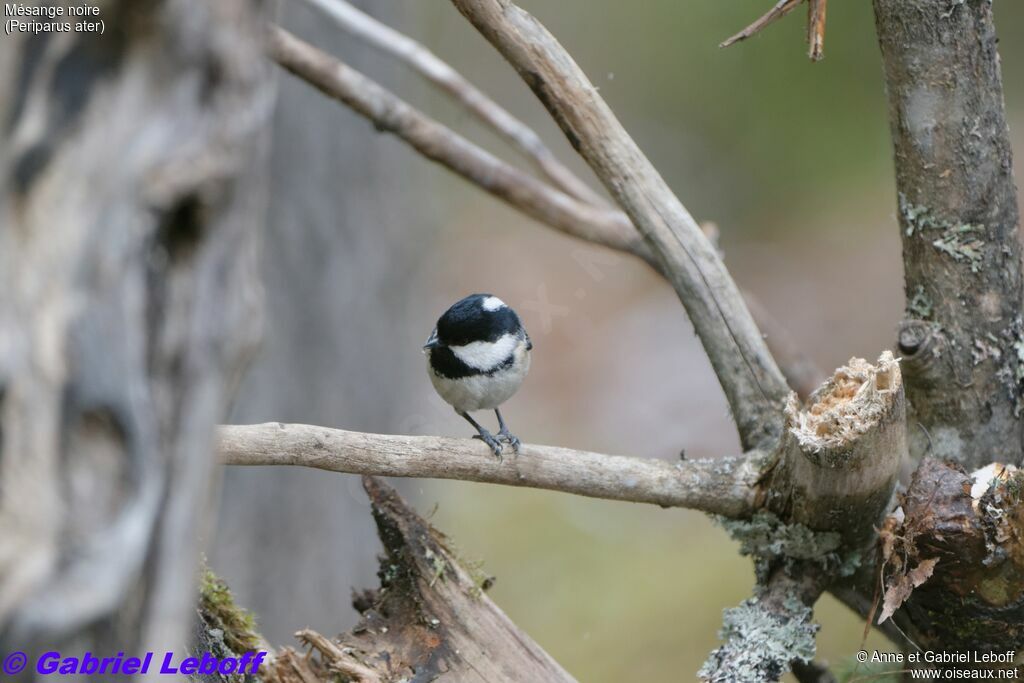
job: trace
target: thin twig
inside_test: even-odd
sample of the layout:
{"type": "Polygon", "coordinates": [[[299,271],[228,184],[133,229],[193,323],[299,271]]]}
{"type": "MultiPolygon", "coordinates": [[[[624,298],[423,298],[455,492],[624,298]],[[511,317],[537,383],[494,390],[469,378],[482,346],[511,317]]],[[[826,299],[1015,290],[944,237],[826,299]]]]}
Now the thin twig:
{"type": "Polygon", "coordinates": [[[827,0],[809,0],[808,32],[809,56],[812,61],[818,61],[824,57],[824,47],[827,6],[827,0]]]}
{"type": "Polygon", "coordinates": [[[269,44],[272,56],[284,68],[368,119],[380,130],[393,133],[426,157],[448,168],[535,219],[570,235],[637,255],[657,267],[656,261],[626,215],[619,211],[594,207],[564,193],[501,160],[415,108],[367,77],[331,56],[278,27],[271,27],[269,44]]]}
{"type": "Polygon", "coordinates": [[[799,6],[805,0],[779,0],[769,11],[741,31],[727,39],[719,45],[723,48],[728,47],[738,42],[748,39],[779,19],[787,15],[799,6]]]}
{"type": "Polygon", "coordinates": [[[381,435],[297,424],[270,423],[254,425],[226,425],[219,428],[221,461],[230,465],[293,465],[354,474],[463,480],[551,490],[598,498],[688,508],[737,518],[751,514],[758,503],[759,452],[717,460],[688,460],[671,463],[656,459],[616,456],[549,446],[522,444],[519,454],[496,459],[487,447],[475,440],[422,436],[381,435]]]}
{"type": "Polygon", "coordinates": [[[427,80],[448,94],[479,119],[493,129],[534,163],[547,179],[566,194],[599,208],[609,208],[608,202],[559,161],[536,132],[511,114],[422,44],[371,17],[344,0],[304,0],[325,13],[343,30],[402,61],[427,80]]]}

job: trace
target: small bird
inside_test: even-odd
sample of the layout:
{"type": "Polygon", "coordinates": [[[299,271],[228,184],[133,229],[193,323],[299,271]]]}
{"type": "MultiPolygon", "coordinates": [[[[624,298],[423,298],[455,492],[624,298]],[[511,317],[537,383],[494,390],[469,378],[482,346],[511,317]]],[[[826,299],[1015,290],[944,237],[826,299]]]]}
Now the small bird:
{"type": "Polygon", "coordinates": [[[518,390],[529,369],[532,343],[517,314],[498,297],[483,292],[465,297],[452,305],[440,318],[423,348],[428,360],[428,374],[437,393],[478,431],[476,436],[487,444],[496,456],[501,457],[503,440],[518,454],[520,440],[510,433],[498,408],[518,390]],[[470,416],[469,411],[495,410],[500,429],[497,435],[493,435],[470,416]]]}

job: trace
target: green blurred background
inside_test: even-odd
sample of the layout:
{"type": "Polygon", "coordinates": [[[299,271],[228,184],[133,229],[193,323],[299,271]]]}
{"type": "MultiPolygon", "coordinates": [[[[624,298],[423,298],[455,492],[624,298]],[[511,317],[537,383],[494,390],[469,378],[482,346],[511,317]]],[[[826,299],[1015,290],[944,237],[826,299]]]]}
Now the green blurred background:
{"type": "MultiPolygon", "coordinates": [[[[753,39],[722,51],[717,44],[768,9],[768,0],[523,1],[575,56],[627,128],[697,219],[718,223],[729,269],[819,365],[830,370],[854,355],[873,358],[890,345],[902,310],[901,268],[886,103],[869,1],[831,0],[824,62],[811,64],[806,57],[803,12],[797,12],[753,39]]],[[[406,207],[355,221],[361,240],[376,237],[384,253],[412,253],[371,286],[383,304],[364,314],[395,317],[387,337],[362,338],[360,366],[395,369],[404,386],[380,400],[389,410],[366,414],[339,409],[326,415],[239,412],[244,419],[305,419],[356,429],[469,436],[467,428],[431,391],[417,349],[449,303],[472,291],[493,291],[519,310],[536,344],[531,376],[503,412],[523,441],[666,459],[727,455],[739,449],[722,394],[683,311],[671,290],[638,262],[563,237],[530,221],[382,135],[334,104],[287,83],[281,94],[310,98],[304,106],[332,117],[346,134],[370,136],[382,159],[351,156],[333,162],[397,182],[397,191],[374,201],[406,207]]],[[[688,681],[717,642],[722,610],[749,596],[753,570],[723,531],[702,514],[465,483],[418,481],[401,484],[436,525],[454,538],[465,557],[482,559],[498,580],[490,595],[580,681],[688,681]]],[[[501,59],[447,3],[380,0],[364,7],[423,42],[537,130],[585,179],[592,180],[533,96],[501,59]]],[[[437,118],[511,160],[516,155],[471,118],[406,72],[347,37],[329,47],[437,118]]],[[[996,2],[1010,123],[1018,151],[1024,148],[1024,2],[996,2]]],[[[841,669],[862,646],[863,622],[827,596],[818,606],[820,658],[841,669]]],[[[265,607],[238,570],[240,593],[262,615],[267,631],[284,642],[299,620],[327,630],[349,626],[354,616],[335,605],[329,618],[309,609],[265,607]]],[[[356,584],[370,583],[377,546],[365,533],[344,552],[356,584]]],[[[343,376],[335,392],[371,391],[366,384],[343,376]]],[[[367,524],[361,513],[338,517],[343,528],[367,524]]],[[[365,504],[352,480],[342,487],[356,506],[365,504]]],[[[234,558],[222,548],[220,563],[231,580],[234,558]]],[[[345,191],[343,187],[309,179],[320,192],[345,191]]],[[[867,648],[887,646],[874,634],[867,648]]],[[[292,552],[307,552],[298,535],[292,552]]],[[[276,487],[262,497],[273,504],[276,487]]]]}

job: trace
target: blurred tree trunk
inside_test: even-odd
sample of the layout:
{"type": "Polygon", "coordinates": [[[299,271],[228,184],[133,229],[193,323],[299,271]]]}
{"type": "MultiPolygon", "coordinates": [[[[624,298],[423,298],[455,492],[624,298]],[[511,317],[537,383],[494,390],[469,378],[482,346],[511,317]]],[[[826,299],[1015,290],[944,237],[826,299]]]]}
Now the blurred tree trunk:
{"type": "Polygon", "coordinates": [[[255,242],[263,210],[262,149],[274,94],[263,52],[265,4],[240,0],[197,3],[186,0],[119,0],[101,4],[106,33],[15,34],[0,41],[0,96],[4,142],[0,147],[0,526],[0,651],[72,648],[108,653],[180,648],[193,612],[195,570],[218,471],[211,449],[213,432],[258,332],[255,242]]]}
{"type": "MultiPolygon", "coordinates": [[[[262,281],[266,283],[267,326],[263,345],[241,385],[230,422],[294,421],[376,431],[414,428],[415,415],[405,400],[410,384],[422,378],[419,332],[410,337],[407,314],[417,255],[432,237],[429,196],[412,177],[407,153],[397,145],[385,143],[365,122],[340,108],[303,83],[280,72],[270,160],[272,188],[263,238],[262,281]]],[[[351,627],[359,616],[347,608],[351,586],[371,585],[376,571],[371,549],[377,540],[358,476],[325,476],[318,472],[230,468],[226,471],[216,541],[210,544],[210,565],[229,582],[242,604],[259,614],[262,633],[273,643],[292,642],[296,625],[309,625],[331,633],[351,627]],[[298,576],[315,590],[279,590],[298,576]],[[274,552],[267,552],[268,539],[273,539],[274,552]]],[[[393,75],[389,60],[351,39],[302,2],[281,2],[281,24],[376,74],[393,75]]],[[[388,20],[397,19],[398,5],[374,2],[373,15],[388,20]]]]}

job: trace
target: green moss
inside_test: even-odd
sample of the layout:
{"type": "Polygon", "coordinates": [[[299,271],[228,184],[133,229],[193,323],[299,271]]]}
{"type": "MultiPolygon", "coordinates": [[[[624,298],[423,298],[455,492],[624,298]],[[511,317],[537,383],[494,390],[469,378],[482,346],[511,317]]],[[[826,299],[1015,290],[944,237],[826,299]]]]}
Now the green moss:
{"type": "Polygon", "coordinates": [[[787,600],[782,614],[765,609],[757,598],[750,598],[737,607],[724,610],[723,626],[719,635],[726,643],[713,651],[698,673],[701,679],[717,683],[759,683],[770,680],[777,680],[789,668],[792,661],[810,662],[815,654],[815,636],[820,626],[811,622],[811,610],[795,599],[787,600]]]}
{"type": "Polygon", "coordinates": [[[199,611],[208,631],[221,631],[224,645],[236,654],[259,650],[261,639],[256,630],[255,620],[251,613],[237,606],[227,585],[208,568],[203,567],[200,583],[199,611]]]}

